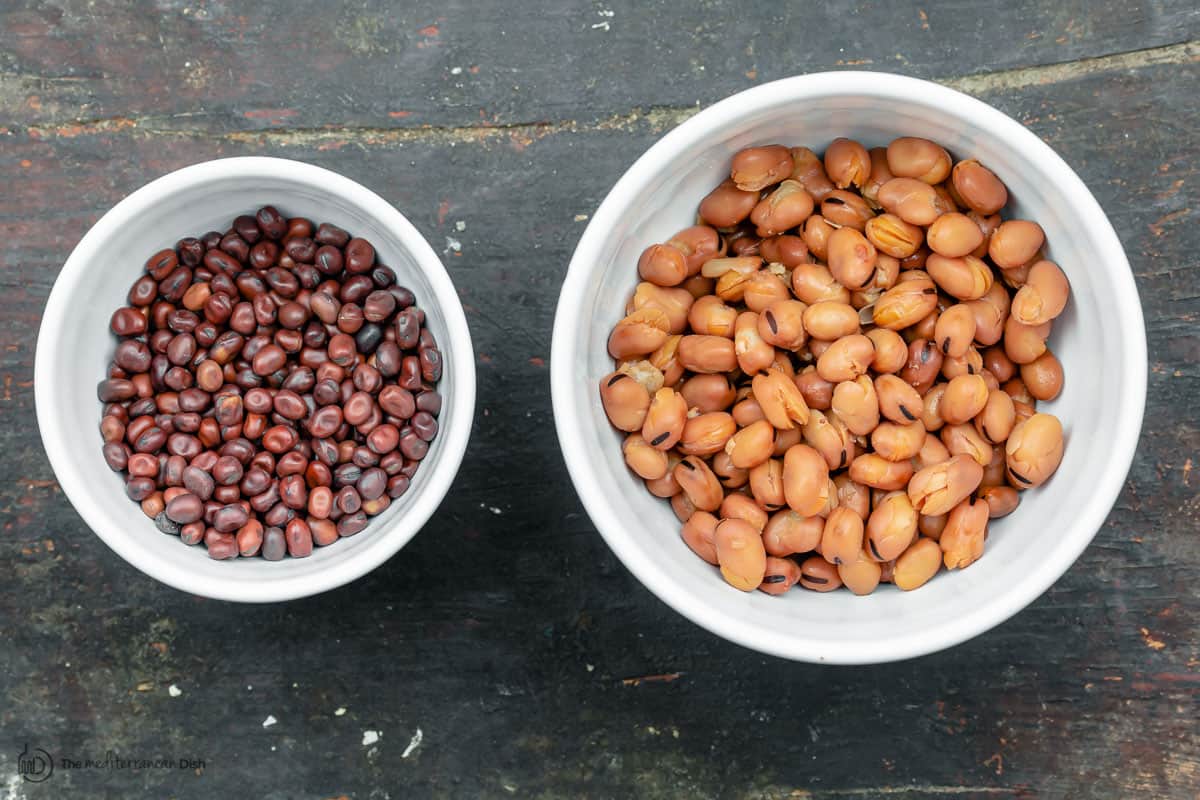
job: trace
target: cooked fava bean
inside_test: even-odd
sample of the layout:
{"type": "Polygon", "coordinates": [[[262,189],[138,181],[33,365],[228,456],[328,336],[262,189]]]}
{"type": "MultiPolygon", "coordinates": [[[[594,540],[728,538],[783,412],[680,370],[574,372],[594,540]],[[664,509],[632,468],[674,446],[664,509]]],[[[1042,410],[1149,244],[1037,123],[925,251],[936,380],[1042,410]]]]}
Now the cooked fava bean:
{"type": "Polygon", "coordinates": [[[850,465],[849,475],[855,481],[870,487],[889,491],[902,489],[913,475],[912,465],[908,461],[892,462],[875,453],[867,453],[857,456],[850,465]]]}
{"type": "Polygon", "coordinates": [[[759,247],[761,257],[769,263],[781,264],[786,269],[792,269],[803,263],[807,263],[812,260],[808,251],[808,247],[801,236],[795,235],[781,235],[763,239],[759,247]]]}
{"type": "Polygon", "coordinates": [[[931,432],[939,430],[945,424],[940,412],[940,407],[947,385],[946,383],[937,383],[924,395],[921,421],[927,430],[931,432]]]}
{"type": "Polygon", "coordinates": [[[951,173],[952,161],[947,152],[940,146],[930,140],[914,137],[903,137],[893,140],[887,147],[886,156],[889,169],[896,177],[914,178],[931,185],[942,183],[951,173]]]}
{"type": "Polygon", "coordinates": [[[861,375],[856,379],[839,383],[835,388],[832,401],[832,408],[853,434],[863,436],[870,434],[878,425],[880,412],[878,399],[873,382],[867,375],[861,375]]]}
{"type": "Polygon", "coordinates": [[[993,448],[982,436],[972,424],[948,424],[939,430],[939,437],[953,456],[966,455],[977,461],[982,467],[986,467],[990,462],[993,456],[993,448]]]}
{"type": "Polygon", "coordinates": [[[864,334],[873,342],[875,353],[870,366],[873,371],[880,375],[895,373],[901,370],[906,364],[908,355],[908,348],[902,336],[892,330],[884,328],[874,328],[864,334]]]}
{"type": "Polygon", "coordinates": [[[667,315],[669,334],[682,334],[688,325],[688,313],[695,299],[685,290],[676,288],[664,288],[649,282],[643,282],[638,284],[633,297],[632,306],[634,311],[646,308],[656,308],[667,315]]]}
{"type": "Polygon", "coordinates": [[[989,242],[988,255],[999,269],[1015,269],[1030,262],[1035,257],[1045,241],[1043,229],[1036,222],[1025,220],[1009,220],[1002,223],[993,234],[989,242]]]}
{"type": "Polygon", "coordinates": [[[741,519],[725,519],[718,523],[713,536],[718,563],[722,575],[730,585],[742,591],[750,591],[760,585],[766,572],[766,554],[760,533],[753,525],[741,519]]]}
{"type": "Polygon", "coordinates": [[[987,504],[990,519],[996,519],[1006,516],[1014,511],[1020,502],[1020,493],[1015,489],[1009,486],[990,486],[981,489],[978,494],[979,498],[987,504]]]}
{"type": "Polygon", "coordinates": [[[1036,406],[1036,400],[1029,392],[1022,379],[1018,376],[1011,379],[1002,384],[1001,389],[1011,396],[1015,404],[1024,404],[1030,406],[1036,406]]]}
{"type": "Polygon", "coordinates": [[[778,370],[768,369],[764,373],[754,376],[752,385],[754,398],[757,402],[765,418],[772,427],[780,431],[792,430],[797,424],[802,426],[809,420],[809,410],[802,393],[794,381],[778,370]]]}
{"type": "Polygon", "coordinates": [[[949,460],[951,456],[950,452],[935,434],[927,431],[920,450],[914,459],[914,467],[918,470],[949,460]]]}
{"type": "Polygon", "coordinates": [[[864,552],[860,551],[855,560],[837,565],[837,571],[840,579],[845,586],[856,595],[864,596],[873,592],[880,582],[882,571],[880,564],[869,558],[864,552]]]}
{"type": "MultiPolygon", "coordinates": [[[[666,382],[662,372],[648,360],[623,361],[618,367],[617,372],[629,376],[638,383],[650,393],[656,392],[664,386],[666,382]]],[[[411,416],[412,411],[407,415],[402,414],[398,416],[411,416]]],[[[391,409],[385,408],[391,414],[391,409]]]]}
{"type": "Polygon", "coordinates": [[[933,223],[946,209],[932,186],[914,178],[906,177],[896,177],[881,186],[877,192],[878,204],[888,212],[913,225],[927,226],[933,223]]]}
{"type": "Polygon", "coordinates": [[[900,589],[910,591],[923,585],[936,574],[941,565],[942,554],[937,541],[921,537],[896,559],[892,581],[900,589]]]}
{"type": "Polygon", "coordinates": [[[1010,299],[1008,294],[1001,283],[993,281],[992,285],[984,295],[976,300],[965,303],[970,307],[975,318],[976,326],[975,341],[983,346],[991,346],[1000,341],[1004,333],[1004,327],[1009,314],[1010,299]]]}
{"type": "Polygon", "coordinates": [[[823,379],[834,383],[851,380],[865,373],[874,357],[874,346],[870,339],[860,334],[855,334],[837,339],[819,357],[817,363],[817,371],[823,379]]]}
{"type": "Polygon", "coordinates": [[[871,433],[871,444],[877,454],[890,461],[906,461],[919,453],[925,440],[926,430],[920,420],[903,425],[893,422],[885,422],[878,425],[871,433]]]}
{"type": "Polygon", "coordinates": [[[724,251],[723,241],[716,230],[706,225],[695,225],[684,229],[675,234],[666,244],[684,253],[685,262],[689,276],[696,275],[704,263],[711,258],[721,256],[724,251]]]}
{"type": "Polygon", "coordinates": [[[623,445],[623,451],[627,465],[640,477],[647,480],[659,479],[666,475],[668,467],[668,458],[665,451],[649,446],[641,435],[635,433],[627,437],[623,445]]]}
{"type": "Polygon", "coordinates": [[[1043,413],[1036,413],[1015,426],[1006,443],[1006,458],[1008,474],[1015,486],[1023,489],[1041,485],[1056,471],[1061,461],[1064,447],[1062,425],[1055,416],[1043,413]]]}
{"type": "Polygon", "coordinates": [[[680,340],[677,352],[677,359],[685,369],[698,373],[727,373],[737,368],[737,360],[733,340],[719,336],[707,335],[687,335],[680,340]]]}
{"type": "Polygon", "coordinates": [[[1028,404],[1018,400],[1014,397],[1013,400],[1016,423],[1022,422],[1028,419],[1036,413],[1035,400],[1028,404]]]}
{"type": "Polygon", "coordinates": [[[909,384],[920,394],[926,393],[936,380],[943,364],[944,358],[940,350],[932,339],[914,339],[910,344],[908,350],[908,359],[905,365],[898,373],[898,377],[909,384]]]}
{"type": "Polygon", "coordinates": [[[655,244],[646,248],[639,259],[638,272],[642,279],[658,286],[667,287],[675,286],[683,282],[688,275],[687,265],[683,253],[674,247],[662,244],[655,244]]]}
{"type": "Polygon", "coordinates": [[[633,431],[640,431],[644,423],[651,400],[649,392],[639,383],[628,375],[614,371],[601,380],[601,399],[606,413],[611,423],[620,430],[628,432],[633,431]]]}
{"type": "Polygon", "coordinates": [[[814,366],[809,366],[793,379],[809,408],[824,411],[829,410],[831,407],[834,384],[821,377],[814,366]]]}
{"type": "Polygon", "coordinates": [[[1003,447],[994,447],[991,461],[984,468],[984,473],[980,483],[981,488],[1007,485],[1006,453],[1003,447]]]}
{"type": "Polygon", "coordinates": [[[925,237],[925,230],[917,225],[912,224],[891,213],[885,213],[868,220],[865,226],[866,239],[880,252],[898,259],[906,258],[913,255],[923,244],[925,237]]]}
{"type": "MultiPolygon", "coordinates": [[[[875,387],[881,414],[887,419],[899,424],[906,424],[920,420],[924,409],[921,396],[913,386],[901,378],[891,374],[882,374],[875,379],[875,387]]],[[[907,358],[908,351],[906,347],[905,352],[907,358]]]]}
{"type": "Polygon", "coordinates": [[[765,574],[762,583],[758,586],[759,590],[771,595],[780,595],[785,593],[793,587],[801,578],[800,568],[793,560],[768,556],[766,560],[765,574]]]}
{"type": "Polygon", "coordinates": [[[759,334],[763,340],[772,346],[794,351],[803,346],[807,337],[803,322],[803,317],[806,307],[804,303],[793,300],[782,300],[771,304],[759,315],[757,324],[759,334]]]}
{"type": "Polygon", "coordinates": [[[907,490],[912,506],[918,513],[933,516],[947,513],[978,487],[983,475],[983,468],[977,460],[967,455],[954,455],[949,460],[925,467],[913,475],[907,490]]]}
{"type": "Polygon", "coordinates": [[[732,410],[732,416],[736,424],[740,427],[746,427],[765,418],[762,408],[755,397],[751,396],[747,396],[735,404],[732,410]]]}
{"type": "Polygon", "coordinates": [[[819,592],[826,592],[833,591],[841,587],[841,580],[836,567],[819,556],[812,556],[804,561],[800,566],[801,576],[800,585],[808,589],[819,592]]]}
{"type": "Polygon", "coordinates": [[[803,433],[802,428],[796,428],[789,430],[776,432],[772,457],[783,457],[787,450],[791,447],[802,442],[803,438],[803,433]]]}
{"type": "Polygon", "coordinates": [[[780,557],[812,551],[819,545],[823,531],[825,520],[816,516],[804,516],[790,509],[784,509],[772,515],[763,529],[762,537],[766,551],[771,556],[780,557]]]}
{"type": "Polygon", "coordinates": [[[860,191],[863,197],[874,207],[879,207],[878,194],[879,188],[888,181],[895,177],[891,172],[887,162],[886,148],[879,147],[869,149],[870,166],[869,175],[866,183],[862,185],[860,191]]]}
{"type": "Polygon", "coordinates": [[[731,493],[726,496],[721,505],[718,516],[722,519],[741,519],[751,524],[761,534],[768,521],[768,515],[749,495],[738,493],[731,493]]]}
{"type": "Polygon", "coordinates": [[[836,491],[836,506],[850,509],[859,515],[864,521],[869,516],[871,499],[869,487],[864,486],[852,480],[848,474],[844,472],[836,476],[833,480],[836,491]]]}
{"type": "Polygon", "coordinates": [[[679,383],[684,373],[684,369],[678,362],[677,355],[678,345],[682,335],[671,335],[660,348],[652,353],[643,362],[623,362],[627,364],[637,364],[639,369],[648,371],[648,367],[654,370],[653,374],[655,382],[661,377],[662,385],[674,387],[679,383]]]}
{"type": "MultiPolygon", "coordinates": [[[[837,227],[820,214],[813,214],[805,223],[801,232],[802,238],[811,254],[821,261],[825,260],[827,254],[828,240],[837,227]]],[[[797,292],[798,297],[804,298],[797,292]]]]}
{"type": "Polygon", "coordinates": [[[896,331],[912,326],[928,316],[937,307],[937,291],[932,280],[926,278],[900,279],[892,288],[886,291],[876,300],[873,311],[873,321],[878,326],[896,331]]]}
{"type": "Polygon", "coordinates": [[[989,391],[981,375],[965,374],[950,379],[939,407],[939,412],[945,422],[951,425],[958,425],[970,421],[983,410],[988,401],[989,391]]]}
{"type": "Polygon", "coordinates": [[[947,569],[962,569],[973,563],[983,554],[984,544],[990,508],[988,503],[981,499],[972,499],[968,498],[957,505],[949,513],[946,524],[938,540],[939,546],[943,554],[944,563],[947,569]]]}
{"type": "Polygon", "coordinates": [[[970,255],[984,242],[984,234],[974,220],[963,214],[956,212],[949,212],[938,217],[929,227],[926,241],[933,253],[946,258],[958,258],[970,255]]]}
{"type": "Polygon", "coordinates": [[[681,533],[682,538],[689,548],[705,561],[715,566],[719,563],[715,543],[715,531],[719,521],[714,515],[705,511],[695,511],[683,526],[681,533]]]}
{"type": "Polygon", "coordinates": [[[651,494],[659,498],[668,499],[682,492],[682,488],[674,477],[674,470],[681,459],[676,453],[667,453],[668,461],[668,471],[662,478],[644,481],[647,489],[651,494]]]}
{"type": "Polygon", "coordinates": [[[769,511],[774,511],[786,506],[786,498],[783,483],[783,463],[781,459],[772,458],[767,461],[749,470],[749,484],[752,494],[757,502],[765,509],[769,511]]]}
{"type": "Polygon", "coordinates": [[[820,214],[829,224],[841,228],[849,227],[860,231],[864,230],[866,222],[873,217],[874,213],[867,202],[858,195],[848,191],[838,189],[833,191],[821,201],[820,214]]]}
{"type": "Polygon", "coordinates": [[[775,349],[762,338],[758,331],[759,315],[750,310],[739,315],[735,324],[734,346],[738,364],[743,373],[753,376],[770,367],[775,360],[775,349]]]}
{"type": "Polygon", "coordinates": [[[799,265],[792,271],[791,280],[792,291],[799,300],[809,305],[825,301],[849,303],[851,293],[835,280],[828,268],[820,264],[809,263],[799,265]]]}
{"type": "Polygon", "coordinates": [[[622,360],[651,353],[663,345],[669,334],[669,319],[664,312],[656,308],[644,308],[628,315],[615,326],[609,338],[608,350],[614,359],[622,360]]]}
{"type": "Polygon", "coordinates": [[[776,274],[771,268],[761,269],[749,276],[744,286],[742,300],[750,311],[760,313],[776,301],[790,299],[790,291],[785,280],[787,275],[785,271],[783,276],[776,274]]]}
{"type": "Polygon", "coordinates": [[[1017,321],[1014,317],[1010,316],[1004,324],[1004,350],[1009,359],[1019,365],[1030,364],[1046,351],[1046,342],[1051,330],[1051,323],[1047,322],[1036,326],[1028,326],[1017,321]]]}
{"type": "MultiPolygon", "coordinates": [[[[774,448],[775,430],[766,420],[760,420],[738,431],[730,437],[724,447],[724,451],[728,454],[735,468],[750,469],[763,463],[771,457],[774,448]]],[[[787,474],[785,461],[785,476],[787,474]]]]}
{"type": "Polygon", "coordinates": [[[876,248],[862,233],[852,227],[844,227],[833,232],[829,239],[827,254],[828,267],[835,280],[847,288],[859,288],[865,286],[874,278],[877,258],[876,248]]]}
{"type": "Polygon", "coordinates": [[[836,188],[826,173],[822,160],[811,150],[805,147],[794,147],[788,150],[793,160],[793,167],[790,178],[801,183],[810,194],[819,202],[836,188]]]}
{"type": "Polygon", "coordinates": [[[809,445],[799,444],[789,449],[784,458],[782,477],[784,496],[789,507],[801,515],[810,516],[819,514],[829,501],[829,469],[823,456],[809,445]]]}
{"type": "Polygon", "coordinates": [[[981,375],[983,371],[982,357],[972,345],[967,350],[963,356],[955,358],[951,357],[944,358],[942,362],[941,375],[948,380],[964,375],[981,375]]]}
{"type": "Polygon", "coordinates": [[[672,509],[677,519],[681,522],[685,523],[697,510],[687,495],[681,491],[672,496],[669,500],[672,509]]]}
{"type": "Polygon", "coordinates": [[[644,439],[651,446],[665,451],[674,447],[682,435],[688,414],[687,404],[682,395],[670,388],[664,388],[657,391],[651,400],[641,432],[644,439]]]}
{"type": "Polygon", "coordinates": [[[962,357],[974,340],[977,324],[972,308],[963,302],[950,307],[938,317],[934,331],[933,338],[944,355],[954,358],[962,357]]]}
{"type": "Polygon", "coordinates": [[[823,557],[832,564],[848,563],[857,559],[862,552],[864,532],[864,523],[862,518],[851,509],[837,507],[831,511],[825,521],[821,541],[821,552],[823,557]]]}
{"type": "Polygon", "coordinates": [[[1040,401],[1049,401],[1055,399],[1061,391],[1064,379],[1062,365],[1049,349],[1032,361],[1021,365],[1020,370],[1021,379],[1032,397],[1040,401]]]}
{"type": "Polygon", "coordinates": [[[952,170],[952,179],[955,190],[966,205],[979,214],[988,215],[995,214],[1006,205],[1008,198],[1006,187],[991,171],[972,158],[957,163],[952,170]]]}
{"type": "Polygon", "coordinates": [[[824,160],[825,172],[839,189],[846,189],[851,186],[862,188],[870,176],[871,159],[867,149],[859,142],[845,138],[837,138],[826,149],[824,160]]]}
{"type": "Polygon", "coordinates": [[[672,472],[682,491],[687,494],[697,509],[713,512],[718,509],[724,496],[720,483],[707,464],[697,456],[687,456],[676,465],[672,472]]]}
{"type": "Polygon", "coordinates": [[[716,228],[730,228],[749,217],[759,198],[757,191],[747,191],[738,187],[731,179],[719,185],[700,202],[699,215],[703,221],[716,228]]]}
{"type": "Polygon", "coordinates": [[[980,259],[970,255],[958,258],[950,258],[934,253],[929,256],[926,263],[926,270],[941,289],[957,299],[965,301],[977,300],[985,295],[994,283],[993,273],[986,263],[980,259]]]}
{"type": "Polygon", "coordinates": [[[803,441],[823,456],[830,470],[844,469],[853,458],[854,446],[851,434],[843,421],[833,412],[827,413],[814,409],[810,409],[810,418],[803,428],[803,441]]]}
{"type": "Polygon", "coordinates": [[[706,456],[722,451],[730,439],[737,431],[737,426],[732,416],[725,412],[719,411],[701,414],[686,419],[678,444],[679,451],[686,455],[695,455],[706,456]]]}
{"type": "Polygon", "coordinates": [[[1057,265],[1047,260],[1041,260],[1032,265],[1024,283],[1013,298],[1011,308],[1011,315],[1019,322],[1026,325],[1038,325],[1053,320],[1062,313],[1069,297],[1069,284],[1065,275],[1057,265]]]}
{"type": "Polygon", "coordinates": [[[800,183],[792,180],[783,180],[777,188],[755,206],[750,215],[750,220],[757,228],[756,232],[761,237],[775,236],[803,224],[812,213],[815,206],[813,198],[800,183]]]}
{"type": "Polygon", "coordinates": [[[945,528],[949,515],[932,516],[918,515],[918,530],[922,536],[938,541],[945,528]]]}
{"type": "Polygon", "coordinates": [[[884,496],[869,516],[865,529],[867,553],[877,561],[889,561],[898,557],[911,543],[917,532],[918,518],[906,494],[901,491],[894,491],[884,496]]]}
{"type": "Polygon", "coordinates": [[[787,148],[779,145],[768,145],[749,148],[740,151],[733,156],[731,167],[730,176],[739,189],[756,192],[770,185],[777,183],[790,176],[793,170],[794,164],[791,154],[787,148]]]}
{"type": "Polygon", "coordinates": [[[983,409],[975,419],[975,427],[979,434],[986,440],[994,444],[1005,441],[1010,434],[1015,423],[1015,408],[1011,397],[1000,388],[989,390],[987,401],[983,409]]]}
{"type": "Polygon", "coordinates": [[[680,385],[679,392],[684,398],[689,409],[695,409],[702,413],[726,410],[731,407],[736,398],[736,391],[730,383],[728,377],[722,374],[697,374],[687,379],[680,385]]]}

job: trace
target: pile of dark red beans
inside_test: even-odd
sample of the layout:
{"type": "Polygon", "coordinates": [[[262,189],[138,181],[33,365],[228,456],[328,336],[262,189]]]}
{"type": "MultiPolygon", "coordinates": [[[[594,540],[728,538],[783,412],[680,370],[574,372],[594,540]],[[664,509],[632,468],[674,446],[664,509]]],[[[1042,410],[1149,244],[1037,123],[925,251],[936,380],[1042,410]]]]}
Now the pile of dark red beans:
{"type": "Polygon", "coordinates": [[[229,230],[186,239],[152,256],[110,323],[120,341],[97,396],[105,404],[100,428],[107,465],[126,476],[126,493],[162,531],[192,546],[204,542],[211,558],[309,556],[314,548],[360,532],[406,490],[438,431],[442,357],[410,290],[397,284],[394,270],[377,262],[373,244],[332,225],[284,216],[268,205],[253,215],[238,216],[229,230]]]}

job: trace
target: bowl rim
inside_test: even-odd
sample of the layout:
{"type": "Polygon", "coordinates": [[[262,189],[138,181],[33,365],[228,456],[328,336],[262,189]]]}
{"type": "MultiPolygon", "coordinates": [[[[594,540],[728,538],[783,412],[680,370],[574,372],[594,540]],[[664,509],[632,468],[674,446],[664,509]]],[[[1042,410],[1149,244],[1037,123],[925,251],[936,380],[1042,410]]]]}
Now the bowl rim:
{"type": "Polygon", "coordinates": [[[832,71],[793,76],[744,90],[705,108],[661,137],[623,174],[594,213],[573,254],[556,311],[551,348],[552,399],[557,432],[569,474],[592,521],[611,548],[637,579],[669,606],[710,632],[756,651],[799,661],[833,664],[869,664],[902,660],[942,650],[967,640],[1007,620],[1045,592],[1073,564],[1102,527],[1121,490],[1135,454],[1145,408],[1147,359],[1144,319],[1132,271],[1117,234],[1093,194],[1053,148],[1019,122],[981,100],[930,81],[888,73],[857,71],[832,71]],[[1134,423],[1114,432],[1110,459],[1099,469],[1092,501],[1080,511],[1062,560],[1044,562],[1010,592],[993,597],[962,615],[948,615],[945,622],[917,633],[855,642],[806,637],[802,629],[767,637],[743,625],[733,610],[693,607],[686,584],[670,577],[632,543],[638,534],[608,520],[606,493],[588,459],[568,457],[583,450],[581,429],[585,422],[574,414],[581,391],[595,391],[591,383],[580,380],[578,353],[586,282],[606,238],[633,199],[650,187],[659,163],[670,161],[713,135],[732,116],[759,108],[840,95],[868,96],[898,103],[920,96],[923,104],[944,107],[954,116],[992,130],[1078,202],[1076,210],[1108,257],[1113,279],[1113,308],[1124,332],[1122,354],[1128,365],[1123,385],[1116,387],[1122,415],[1134,423]]]}
{"type": "Polygon", "coordinates": [[[255,603],[283,601],[314,595],[350,583],[385,562],[417,534],[445,497],[463,460],[473,424],[476,386],[473,347],[463,307],[445,266],[415,226],[382,196],[346,176],[304,161],[264,156],[246,156],[210,160],[186,166],[155,179],[123,198],[99,219],[75,246],[54,282],[39,326],[34,367],[35,408],[43,446],[63,492],[91,530],[122,558],[142,572],[176,589],[215,599],[255,603]],[[85,471],[78,468],[69,451],[69,428],[56,417],[51,397],[57,389],[50,362],[59,351],[68,310],[68,294],[100,255],[99,249],[120,226],[135,224],[138,216],[164,197],[176,195],[198,185],[227,180],[252,180],[256,177],[279,178],[314,187],[353,206],[391,232],[429,282],[435,295],[430,300],[442,313],[455,358],[446,364],[455,385],[454,396],[445,398],[438,443],[442,460],[405,511],[378,534],[378,543],[331,564],[318,575],[305,574],[262,581],[234,569],[220,578],[200,577],[181,564],[137,546],[132,538],[96,523],[99,514],[86,483],[85,471]]]}

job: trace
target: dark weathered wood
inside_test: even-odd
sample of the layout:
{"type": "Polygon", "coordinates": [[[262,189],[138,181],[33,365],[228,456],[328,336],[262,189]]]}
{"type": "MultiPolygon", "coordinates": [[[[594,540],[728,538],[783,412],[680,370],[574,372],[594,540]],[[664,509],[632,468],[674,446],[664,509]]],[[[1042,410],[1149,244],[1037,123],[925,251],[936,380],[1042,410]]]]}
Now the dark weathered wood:
{"type": "MultiPolygon", "coordinates": [[[[489,105],[504,119],[594,119],[642,105],[691,103],[700,79],[672,77],[691,56],[738,74],[753,33],[779,43],[768,6],[710,9],[682,28],[668,9],[617,12],[609,32],[591,32],[598,5],[571,12],[511,11],[500,28],[541,42],[560,29],[573,45],[554,78],[549,55],[488,29],[490,11],[455,6],[442,12],[345,12],[366,30],[354,42],[402,40],[404,48],[357,53],[359,65],[344,64],[345,37],[326,44],[316,32],[298,52],[259,56],[236,52],[237,28],[172,12],[160,45],[152,12],[8,10],[1,41],[12,70],[95,77],[123,64],[130,76],[99,93],[94,115],[72,100],[70,81],[48,82],[62,107],[24,108],[4,77],[7,133],[0,141],[0,436],[0,555],[8,579],[0,600],[0,783],[12,798],[128,796],[310,798],[458,797],[1053,798],[1195,797],[1200,783],[1200,624],[1197,480],[1200,281],[1195,87],[1200,70],[1193,53],[1153,66],[1082,65],[983,88],[983,96],[1046,137],[1081,174],[1111,215],[1134,266],[1146,313],[1152,363],[1144,437],[1124,494],[1092,547],[1042,599],[994,631],[943,654],[879,668],[819,668],[767,658],[713,638],[660,603],[624,570],[589,523],[566,478],[553,431],[546,361],[557,288],[584,222],[616,178],[674,117],[629,117],[617,125],[580,124],[545,132],[486,130],[474,138],[434,131],[403,137],[341,130],[317,137],[289,128],[372,120],[397,97],[441,97],[444,66],[478,62],[520,67],[513,103],[495,76],[463,106],[489,105]],[[449,497],[430,524],[400,555],[352,586],[286,606],[244,607],[193,598],[145,579],[92,536],[57,488],[33,426],[32,361],[39,312],[62,260],[89,225],[123,195],[161,173],[209,157],[244,154],[282,154],[327,166],[373,187],[403,210],[441,251],[462,295],[478,349],[479,409],[468,458],[449,497]],[[205,758],[203,772],[60,772],[40,787],[13,779],[23,743],[61,755],[205,758]],[[157,74],[188,51],[235,60],[247,83],[222,94],[211,83],[189,96],[182,73],[157,74]],[[118,124],[69,127],[68,119],[175,114],[212,92],[214,116],[175,121],[175,133],[118,124]],[[307,94],[291,88],[266,103],[267,84],[294,78],[240,67],[317,64],[344,59],[307,94]],[[245,109],[300,106],[272,136],[230,136],[245,109]],[[436,23],[446,43],[461,25],[465,51],[415,49],[413,29],[436,23]],[[109,43],[141,36],[146,57],[130,62],[109,43]],[[622,58],[639,67],[620,88],[611,76],[622,58]],[[34,37],[39,23],[47,33],[13,57],[15,37],[34,37]],[[377,744],[363,746],[363,731],[383,732],[377,744]],[[402,757],[418,727],[424,742],[402,757]]],[[[1075,39],[1050,47],[1070,13],[991,11],[986,33],[1010,44],[1044,28],[1030,61],[1001,46],[985,62],[1001,67],[1158,45],[1192,33],[1196,17],[1184,9],[1101,14],[1078,8],[1075,39]]],[[[966,7],[928,5],[929,34],[913,19],[884,37],[880,9],[838,18],[835,36],[816,36],[794,17],[786,49],[754,48],[779,74],[832,57],[836,37],[924,56],[916,74],[981,73],[983,61],[954,67],[935,33],[977,36],[966,7]]],[[[283,50],[267,21],[295,30],[278,4],[232,13],[248,42],[283,50]]],[[[437,119],[456,125],[470,123],[460,107],[437,119]]],[[[740,84],[725,74],[722,93],[740,84]]]]}

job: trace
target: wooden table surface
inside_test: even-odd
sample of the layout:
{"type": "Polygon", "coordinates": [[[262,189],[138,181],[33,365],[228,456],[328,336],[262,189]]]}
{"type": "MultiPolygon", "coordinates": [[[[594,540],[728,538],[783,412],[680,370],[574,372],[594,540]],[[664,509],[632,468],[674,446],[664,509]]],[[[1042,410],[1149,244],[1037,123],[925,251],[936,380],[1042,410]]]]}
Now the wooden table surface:
{"type": "Polygon", "coordinates": [[[415,1],[393,9],[381,1],[47,0],[0,4],[0,546],[5,586],[0,598],[0,798],[120,797],[235,798],[585,797],[792,798],[1195,798],[1200,790],[1200,500],[1200,337],[1200,229],[1197,224],[1200,14],[1193,0],[789,4],[764,0],[540,2],[415,1]],[[567,479],[553,430],[547,363],[555,298],[584,221],[624,169],[663,132],[720,97],[780,76],[843,67],[891,71],[938,80],[984,99],[1031,127],[1075,167],[1109,213],[1132,261],[1148,325],[1151,371],[1142,443],[1122,496],[1090,549],[1049,592],[1009,622],[951,651],[894,665],[828,669],[772,659],[719,640],[677,615],[633,580],[593,529],[567,479]],[[33,360],[40,313],[61,263],[88,227],[120,198],[159,174],[212,157],[263,154],[302,159],[343,173],[388,197],[444,255],[476,340],[479,399],[473,441],[453,490],[426,529],[397,557],[349,587],[288,605],[240,606],[191,597],[145,578],[94,537],[65,499],[43,453],[34,418],[33,360]],[[62,757],[203,758],[199,769],[60,769],[44,784],[22,782],[17,758],[27,745],[62,757]]]}

